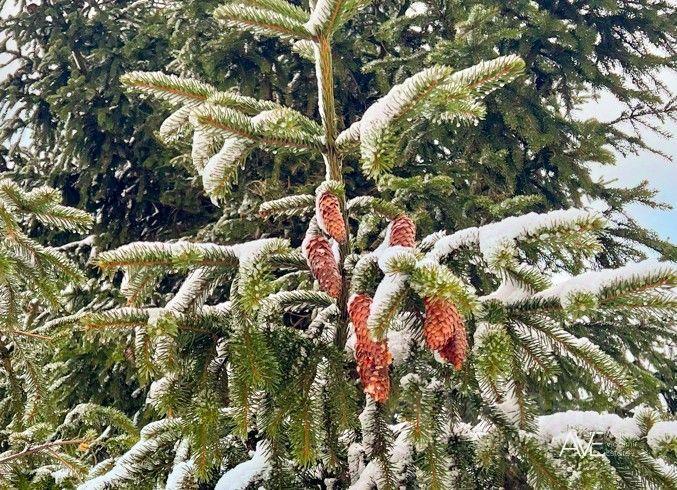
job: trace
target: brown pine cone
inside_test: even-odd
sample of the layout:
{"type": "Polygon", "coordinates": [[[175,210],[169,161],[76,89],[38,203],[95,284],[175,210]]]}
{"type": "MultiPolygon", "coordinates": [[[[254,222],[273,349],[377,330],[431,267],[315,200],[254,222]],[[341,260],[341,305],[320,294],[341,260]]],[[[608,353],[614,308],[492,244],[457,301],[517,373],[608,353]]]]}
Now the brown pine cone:
{"type": "Polygon", "coordinates": [[[424,335],[427,346],[432,350],[441,350],[453,336],[455,331],[458,326],[463,326],[463,319],[454,305],[449,301],[439,298],[424,298],[425,310],[424,335]]]}
{"type": "Polygon", "coordinates": [[[456,370],[460,370],[467,356],[468,344],[465,326],[462,324],[457,326],[452,337],[439,352],[440,355],[444,360],[453,364],[456,370]]]}
{"type": "Polygon", "coordinates": [[[314,277],[318,280],[321,290],[325,292],[334,298],[338,299],[342,286],[342,279],[331,247],[327,239],[320,235],[309,236],[304,240],[302,249],[314,277]]]}
{"type": "Polygon", "coordinates": [[[338,197],[329,191],[325,191],[316,198],[316,213],[319,226],[325,233],[341,244],[346,243],[347,239],[347,234],[346,225],[342,214],[338,197]]]}
{"type": "Polygon", "coordinates": [[[367,327],[367,322],[372,301],[371,297],[363,293],[352,295],[348,305],[348,313],[355,330],[356,339],[357,343],[371,338],[370,337],[367,327]]]}
{"type": "Polygon", "coordinates": [[[400,215],[392,221],[391,226],[389,246],[393,246],[414,247],[416,242],[415,240],[416,236],[416,226],[412,219],[405,215],[400,215]]]}
{"type": "Polygon", "coordinates": [[[389,367],[392,362],[392,356],[385,341],[374,341],[368,330],[367,324],[372,298],[365,294],[361,293],[352,297],[348,306],[348,312],[355,331],[356,340],[355,357],[357,364],[357,370],[365,393],[369,394],[375,401],[383,403],[388,399],[390,388],[389,367]]]}

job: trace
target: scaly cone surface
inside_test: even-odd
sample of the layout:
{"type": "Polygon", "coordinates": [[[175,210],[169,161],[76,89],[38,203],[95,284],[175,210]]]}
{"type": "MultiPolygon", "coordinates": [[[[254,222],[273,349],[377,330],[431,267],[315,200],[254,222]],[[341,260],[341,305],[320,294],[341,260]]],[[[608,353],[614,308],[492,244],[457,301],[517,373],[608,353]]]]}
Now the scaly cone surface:
{"type": "Polygon", "coordinates": [[[406,215],[400,215],[392,221],[390,233],[390,240],[389,245],[392,246],[415,247],[416,243],[416,226],[413,220],[406,215]]]}
{"type": "Polygon", "coordinates": [[[462,319],[459,314],[458,321],[454,329],[454,334],[440,350],[439,353],[442,359],[453,364],[456,370],[460,370],[467,356],[468,346],[467,334],[465,326],[462,319]]]}
{"type": "Polygon", "coordinates": [[[432,350],[438,351],[445,347],[449,341],[453,340],[455,331],[458,325],[463,325],[462,320],[455,306],[447,300],[439,298],[424,298],[425,310],[424,335],[427,346],[432,350]]]}
{"type": "Polygon", "coordinates": [[[341,210],[339,198],[330,191],[324,191],[319,194],[316,199],[316,215],[319,227],[328,235],[339,243],[344,244],[347,240],[347,234],[346,225],[341,210]]]}
{"type": "Polygon", "coordinates": [[[313,275],[317,280],[320,286],[321,290],[325,292],[336,299],[340,296],[341,288],[341,276],[331,247],[328,240],[319,234],[308,234],[304,240],[302,250],[313,275]]]}

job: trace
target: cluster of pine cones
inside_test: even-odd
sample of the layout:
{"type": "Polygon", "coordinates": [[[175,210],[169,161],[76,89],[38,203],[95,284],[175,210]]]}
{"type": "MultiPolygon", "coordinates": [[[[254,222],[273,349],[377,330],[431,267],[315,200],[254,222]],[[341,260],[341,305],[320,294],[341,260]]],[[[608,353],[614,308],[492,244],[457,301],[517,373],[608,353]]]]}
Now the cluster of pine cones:
{"type": "MultiPolygon", "coordinates": [[[[309,232],[304,241],[302,249],[313,275],[324,292],[337,299],[341,296],[342,278],[337,261],[327,236],[344,245],[348,236],[346,224],[337,195],[325,186],[319,188],[316,197],[316,221],[321,232],[309,232]]],[[[388,349],[386,340],[374,341],[367,326],[372,299],[368,294],[361,292],[350,297],[348,311],[354,330],[356,340],[355,355],[358,373],[365,392],[378,402],[384,402],[388,399],[390,391],[389,367],[392,362],[392,356],[388,349]]],[[[462,317],[453,303],[443,298],[424,298],[425,316],[423,331],[426,345],[444,360],[451,363],[459,371],[466,357],[468,347],[465,325],[462,317]]],[[[392,221],[387,239],[390,246],[415,247],[416,225],[407,215],[401,215],[392,221]]]]}

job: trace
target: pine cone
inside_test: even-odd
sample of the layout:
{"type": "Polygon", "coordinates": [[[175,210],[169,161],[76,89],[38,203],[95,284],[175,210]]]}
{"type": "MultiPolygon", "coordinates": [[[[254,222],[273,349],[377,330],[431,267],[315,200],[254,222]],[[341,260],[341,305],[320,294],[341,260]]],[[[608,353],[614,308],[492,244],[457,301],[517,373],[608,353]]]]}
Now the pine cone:
{"type": "Polygon", "coordinates": [[[342,279],[331,247],[327,239],[320,235],[307,236],[303,243],[302,249],[314,277],[318,280],[321,290],[325,292],[334,298],[338,299],[342,286],[342,279]]]}
{"type": "Polygon", "coordinates": [[[367,328],[367,322],[372,301],[371,297],[363,293],[359,293],[350,298],[348,306],[348,313],[355,330],[357,344],[371,338],[367,328]]]}
{"type": "Polygon", "coordinates": [[[372,300],[368,295],[361,293],[352,297],[348,306],[348,312],[355,331],[356,340],[355,357],[357,364],[357,369],[364,391],[372,397],[376,402],[384,402],[388,399],[390,388],[389,367],[392,362],[392,356],[385,341],[374,341],[371,337],[367,325],[367,321],[372,300]]]}
{"type": "Polygon", "coordinates": [[[346,243],[347,239],[347,234],[346,225],[340,207],[340,202],[337,196],[327,190],[317,197],[316,204],[316,212],[318,224],[322,230],[341,244],[346,243]]]}
{"type": "Polygon", "coordinates": [[[439,298],[424,298],[425,310],[424,335],[427,346],[432,350],[438,351],[443,348],[454,335],[455,330],[459,327],[464,327],[463,319],[454,305],[449,301],[439,298]]]}
{"type": "Polygon", "coordinates": [[[464,324],[457,325],[453,336],[439,352],[440,355],[444,360],[453,364],[456,370],[460,370],[467,356],[468,344],[466,330],[464,324]]]}
{"type": "Polygon", "coordinates": [[[357,344],[356,349],[357,370],[364,388],[365,393],[367,393],[375,400],[379,402],[384,402],[388,399],[390,388],[389,367],[392,362],[392,356],[389,351],[385,341],[376,342],[368,340],[368,341],[357,344]]]}
{"type": "Polygon", "coordinates": [[[416,242],[415,240],[416,236],[416,226],[412,219],[405,215],[400,215],[392,221],[391,226],[389,246],[393,246],[414,247],[416,242]]]}

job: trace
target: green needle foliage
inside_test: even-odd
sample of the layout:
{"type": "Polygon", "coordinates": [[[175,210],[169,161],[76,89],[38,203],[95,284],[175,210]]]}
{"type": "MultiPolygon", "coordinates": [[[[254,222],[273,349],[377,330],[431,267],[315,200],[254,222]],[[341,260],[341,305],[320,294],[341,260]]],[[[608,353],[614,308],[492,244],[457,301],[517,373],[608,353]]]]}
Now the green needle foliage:
{"type": "MultiPolygon", "coordinates": [[[[93,355],[99,345],[113,346],[102,369],[140,389],[106,399],[89,386],[96,403],[79,403],[88,393],[60,398],[58,411],[48,411],[48,399],[64,391],[39,376],[66,372],[79,364],[60,347],[62,364],[41,366],[12,352],[24,339],[10,338],[7,350],[27,374],[7,373],[9,425],[0,452],[0,481],[9,487],[164,488],[316,488],[634,488],[675,486],[675,425],[659,409],[674,381],[675,264],[650,260],[617,268],[643,243],[672,258],[674,249],[617,214],[629,201],[652,202],[647,188],[614,191],[590,181],[584,161],[611,162],[605,143],[626,151],[642,147],[641,140],[600,122],[573,122],[568,116],[586,83],[609,89],[632,107],[623,118],[639,124],[647,114],[671,115],[642,77],[670,59],[648,55],[629,33],[642,32],[658,47],[669,49],[674,38],[673,11],[669,5],[583,6],[458,1],[443,5],[374,4],[352,1],[320,1],[309,9],[278,0],[253,0],[220,5],[210,2],[116,5],[73,2],[59,17],[55,2],[24,9],[7,26],[14,39],[32,39],[24,22],[83,24],[101,36],[126,25],[111,42],[132,45],[129,64],[86,81],[102,93],[100,118],[116,117],[117,100],[140,112],[110,126],[120,147],[154,149],[147,158],[127,154],[110,167],[89,164],[91,155],[108,154],[106,145],[72,151],[91,173],[78,184],[83,202],[140,238],[183,237],[176,241],[137,242],[96,254],[93,263],[119,282],[125,305],[96,290],[97,301],[41,328],[93,355]],[[349,292],[375,296],[367,324],[373,336],[386,341],[394,359],[389,371],[390,395],[385,403],[373,401],[356,373],[355,340],[348,318],[349,292]],[[452,302],[464,317],[470,346],[462,369],[456,371],[425,346],[426,298],[452,302]],[[330,235],[313,189],[335,192],[349,239],[332,250],[341,278],[340,294],[330,294],[301,239],[330,235]],[[139,164],[158,190],[190,179],[197,186],[181,188],[170,207],[187,194],[201,219],[164,222],[166,210],[149,212],[136,173],[139,164]],[[130,33],[166,40],[167,18],[176,24],[171,41],[181,46],[170,70],[190,76],[165,75],[162,41],[152,62],[139,63],[130,33]],[[413,247],[390,247],[391,222],[407,213],[417,220],[420,241],[413,247]],[[578,204],[584,195],[602,198],[612,206],[607,216],[580,210],[544,212],[578,204]],[[568,429],[583,441],[600,431],[604,442],[589,453],[567,452],[568,429]],[[134,186],[130,194],[106,183],[96,190],[87,185],[122,169],[134,186]],[[185,238],[213,214],[198,189],[224,210],[219,223],[185,238]],[[145,120],[146,97],[161,100],[169,118],[145,120]],[[180,175],[149,169],[179,153],[180,175]],[[634,74],[635,90],[608,70],[615,62],[634,74]],[[118,79],[144,101],[119,93],[118,79]],[[126,131],[147,128],[135,146],[126,131]],[[271,237],[235,245],[244,235],[271,237]],[[616,411],[622,417],[579,410],[616,411]],[[97,205],[97,191],[111,207],[97,205]],[[125,395],[136,399],[120,411],[125,395]],[[571,276],[553,285],[552,276],[571,276]]],[[[7,183],[7,264],[2,273],[50,303],[58,300],[63,281],[83,279],[64,257],[21,237],[17,217],[25,212],[42,224],[82,231],[85,215],[59,205],[53,191],[24,192],[7,183]]],[[[47,52],[42,64],[28,65],[7,83],[14,87],[7,111],[51,89],[44,76],[54,56],[64,72],[72,53],[81,73],[85,46],[47,52]]],[[[88,112],[68,108],[56,131],[64,140],[83,143],[69,124],[88,112]]],[[[11,136],[45,114],[31,110],[4,127],[11,136]]],[[[7,166],[32,179],[31,166],[11,151],[7,166]]],[[[60,25],[46,30],[45,46],[70,30],[60,25]]],[[[101,243],[127,241],[113,228],[101,243]]],[[[55,151],[44,131],[35,142],[55,151]]],[[[74,378],[52,376],[64,385],[74,378]]]]}
{"type": "Polygon", "coordinates": [[[290,233],[291,240],[273,236],[233,245],[199,239],[132,243],[96,254],[94,264],[118,281],[126,306],[89,308],[49,324],[54,332],[106,330],[131,347],[127,355],[146,398],[133,420],[114,408],[91,403],[70,408],[60,424],[45,422],[11,435],[0,463],[6,481],[97,489],[134,487],[299,488],[636,488],[641,485],[671,488],[677,484],[674,461],[675,423],[659,410],[665,385],[657,375],[670,366],[677,279],[677,265],[652,259],[604,269],[594,263],[604,252],[610,221],[597,212],[575,209],[523,214],[536,199],[511,197],[486,205],[491,217],[477,226],[447,230],[422,220],[436,231],[417,242],[412,235],[402,245],[402,221],[413,235],[407,216],[421,210],[415,200],[391,199],[392,189],[417,189],[420,198],[448,183],[446,174],[427,173],[404,149],[410,140],[424,146],[439,131],[489,115],[488,95],[534,83],[522,58],[508,53],[457,71],[443,62],[432,63],[384,92],[348,130],[338,131],[334,44],[368,8],[359,2],[323,0],[307,11],[280,0],[231,3],[215,9],[214,17],[228,29],[279,38],[291,49],[290,39],[315,65],[319,121],[283,103],[255,99],[193,79],[153,72],[131,72],[121,79],[126,86],[172,104],[173,111],[160,130],[165,141],[191,140],[192,170],[211,200],[226,204],[258,151],[307,160],[325,173],[304,183],[317,194],[301,193],[264,203],[259,211],[267,217],[290,217],[306,228],[305,238],[290,233]],[[440,317],[430,312],[430,299],[456,306],[458,330],[469,344],[454,367],[430,349],[429,332],[440,317]],[[359,328],[390,351],[386,374],[365,378],[359,328]],[[351,292],[374,297],[364,325],[352,325],[351,292]],[[357,161],[371,194],[355,193],[344,181],[349,161],[357,161]],[[569,452],[567,437],[577,442],[589,434],[606,436],[591,452],[569,452]],[[377,377],[389,387],[382,398],[370,386],[377,377]],[[624,415],[577,411],[582,409],[613,410],[624,415]],[[164,296],[165,281],[181,284],[164,296]],[[567,277],[552,283],[556,273],[567,277]]]}
{"type": "Polygon", "coordinates": [[[44,245],[25,233],[32,220],[57,231],[85,232],[92,224],[91,216],[79,210],[61,205],[61,194],[52,188],[40,187],[27,192],[4,176],[0,176],[0,357],[3,369],[3,377],[1,386],[3,427],[20,432],[30,425],[53,419],[52,397],[40,358],[50,337],[41,330],[52,313],[62,314],[65,301],[64,289],[84,280],[83,272],[62,250],[44,245]]]}

